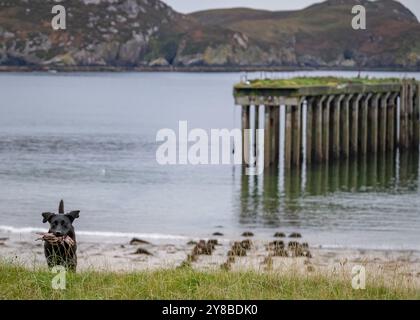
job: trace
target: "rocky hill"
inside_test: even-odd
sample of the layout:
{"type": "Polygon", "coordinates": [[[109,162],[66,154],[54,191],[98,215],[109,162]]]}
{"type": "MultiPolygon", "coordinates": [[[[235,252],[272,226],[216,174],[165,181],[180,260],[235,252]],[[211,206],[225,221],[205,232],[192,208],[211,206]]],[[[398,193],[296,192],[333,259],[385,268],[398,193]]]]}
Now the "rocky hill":
{"type": "Polygon", "coordinates": [[[298,11],[276,12],[238,8],[232,9],[202,11],[188,15],[179,14],[160,0],[66,0],[60,3],[67,8],[67,30],[54,31],[51,27],[51,9],[56,2],[50,0],[0,0],[0,66],[36,68],[105,68],[109,67],[144,68],[261,68],[269,66],[278,67],[369,68],[401,68],[420,69],[420,25],[417,19],[407,8],[394,0],[381,0],[374,2],[363,0],[329,0],[298,11]],[[357,32],[351,28],[351,7],[361,3],[366,6],[368,18],[367,30],[357,32]]]}

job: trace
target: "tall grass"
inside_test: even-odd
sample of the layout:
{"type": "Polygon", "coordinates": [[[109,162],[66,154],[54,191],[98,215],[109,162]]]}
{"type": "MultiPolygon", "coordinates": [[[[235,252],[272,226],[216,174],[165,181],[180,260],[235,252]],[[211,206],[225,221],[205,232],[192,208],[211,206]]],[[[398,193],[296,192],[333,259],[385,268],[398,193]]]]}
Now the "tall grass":
{"type": "Polygon", "coordinates": [[[304,276],[295,274],[289,275],[283,275],[275,273],[235,272],[218,271],[210,272],[199,272],[188,268],[128,273],[98,272],[90,271],[68,274],[66,290],[52,290],[51,281],[55,275],[45,269],[28,269],[15,264],[5,263],[0,263],[0,299],[172,299],[420,299],[420,292],[413,288],[405,287],[387,287],[383,282],[367,283],[366,290],[353,290],[350,279],[334,278],[319,274],[304,276]]]}

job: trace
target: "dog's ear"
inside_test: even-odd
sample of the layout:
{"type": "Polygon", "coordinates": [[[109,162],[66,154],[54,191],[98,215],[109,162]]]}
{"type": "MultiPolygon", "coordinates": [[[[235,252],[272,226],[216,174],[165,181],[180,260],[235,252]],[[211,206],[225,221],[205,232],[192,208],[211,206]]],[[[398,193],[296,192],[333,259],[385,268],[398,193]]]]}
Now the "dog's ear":
{"type": "Polygon", "coordinates": [[[50,220],[54,215],[55,217],[55,214],[53,213],[48,212],[44,212],[43,214],[42,212],[43,219],[43,223],[45,223],[50,220]]]}
{"type": "Polygon", "coordinates": [[[80,211],[72,211],[66,214],[66,215],[71,221],[72,222],[77,218],[79,218],[79,215],[80,211]]]}

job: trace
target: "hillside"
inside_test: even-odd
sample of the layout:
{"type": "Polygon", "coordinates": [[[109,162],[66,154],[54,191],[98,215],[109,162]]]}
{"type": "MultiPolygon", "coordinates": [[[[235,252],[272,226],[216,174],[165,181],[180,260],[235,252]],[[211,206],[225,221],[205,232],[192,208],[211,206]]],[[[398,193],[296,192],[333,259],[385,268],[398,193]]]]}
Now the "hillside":
{"type": "Polygon", "coordinates": [[[404,6],[392,0],[381,0],[374,2],[362,0],[367,9],[368,17],[368,30],[356,31],[351,28],[351,7],[361,0],[329,0],[298,11],[278,12],[240,8],[197,12],[189,15],[180,14],[159,0],[66,0],[67,18],[67,30],[53,31],[50,24],[52,18],[51,9],[55,3],[51,0],[0,0],[0,66],[24,66],[31,68],[126,67],[130,68],[185,67],[210,67],[236,68],[273,66],[280,67],[298,67],[401,68],[420,69],[420,25],[415,16],[404,6]]]}
{"type": "Polygon", "coordinates": [[[376,67],[419,67],[420,51],[420,25],[414,15],[406,8],[398,2],[391,0],[385,0],[373,2],[365,0],[361,1],[349,0],[330,0],[322,3],[313,5],[303,10],[288,12],[275,12],[240,9],[200,11],[191,15],[205,25],[216,24],[237,32],[243,32],[253,39],[258,39],[260,47],[283,48],[289,48],[289,56],[286,62],[302,66],[308,66],[317,67],[321,66],[376,67]],[[359,31],[351,29],[351,7],[360,1],[367,8],[367,30],[359,31]]]}

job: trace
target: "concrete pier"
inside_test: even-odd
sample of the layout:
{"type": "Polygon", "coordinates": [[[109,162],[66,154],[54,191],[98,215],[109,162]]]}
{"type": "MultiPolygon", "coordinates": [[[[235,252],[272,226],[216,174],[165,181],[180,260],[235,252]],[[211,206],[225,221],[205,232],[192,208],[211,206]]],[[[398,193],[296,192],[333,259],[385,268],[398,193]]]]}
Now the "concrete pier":
{"type": "MultiPolygon", "coordinates": [[[[418,149],[420,141],[420,83],[414,80],[377,79],[372,80],[336,79],[327,79],[319,78],[319,85],[299,84],[306,78],[299,78],[292,86],[289,81],[265,80],[239,84],[234,89],[235,103],[242,107],[242,127],[244,134],[247,129],[259,130],[259,112],[264,105],[264,167],[278,167],[280,160],[279,155],[284,154],[284,168],[299,168],[305,158],[307,164],[322,163],[351,158],[359,159],[373,154],[382,157],[391,152],[418,149]],[[255,106],[255,119],[252,129],[250,123],[250,106],[255,106]],[[284,132],[280,132],[280,115],[284,109],[284,132]],[[280,137],[284,138],[284,149],[280,150],[280,137]]],[[[250,150],[250,137],[243,134],[243,157],[244,161],[250,150]]],[[[256,156],[257,146],[254,139],[253,151],[256,156]]]]}

